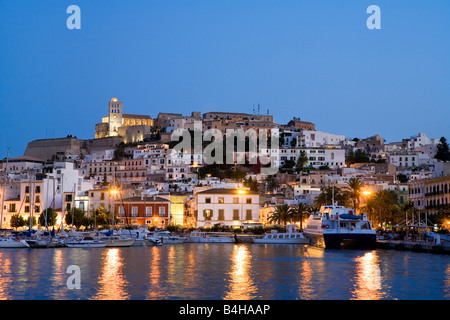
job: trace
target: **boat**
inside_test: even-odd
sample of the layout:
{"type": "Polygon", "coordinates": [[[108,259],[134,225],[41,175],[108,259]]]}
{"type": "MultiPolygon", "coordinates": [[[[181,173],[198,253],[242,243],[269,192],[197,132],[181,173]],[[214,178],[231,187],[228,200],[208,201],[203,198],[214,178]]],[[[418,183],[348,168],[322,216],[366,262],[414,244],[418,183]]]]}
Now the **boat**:
{"type": "Polygon", "coordinates": [[[28,248],[30,247],[28,243],[24,240],[17,237],[16,238],[10,237],[6,237],[4,238],[0,238],[0,248],[28,248]]]}
{"type": "Polygon", "coordinates": [[[87,236],[73,240],[70,240],[66,242],[67,247],[72,248],[97,248],[106,247],[107,243],[107,241],[97,240],[92,237],[88,236],[87,236]]]}
{"type": "Polygon", "coordinates": [[[343,245],[347,245],[361,247],[374,247],[376,243],[376,230],[372,229],[371,223],[368,219],[366,214],[362,213],[359,215],[354,214],[354,210],[343,206],[333,205],[321,206],[321,210],[313,214],[308,218],[307,225],[303,232],[311,239],[312,244],[328,248],[339,248],[343,245]]]}
{"type": "Polygon", "coordinates": [[[262,237],[254,237],[253,240],[254,243],[263,244],[309,244],[310,241],[308,237],[307,238],[303,232],[297,232],[296,225],[287,225],[287,232],[281,232],[281,233],[276,230],[271,230],[271,232],[266,234],[262,237]]]}
{"type": "Polygon", "coordinates": [[[152,236],[153,239],[157,239],[161,241],[162,244],[177,244],[184,243],[187,238],[187,237],[176,236],[171,234],[169,231],[156,231],[152,236]]]}
{"type": "Polygon", "coordinates": [[[131,246],[145,246],[147,243],[147,236],[151,233],[147,230],[143,228],[142,228],[138,230],[131,230],[119,229],[117,233],[120,237],[122,239],[133,239],[134,241],[131,246]]]}
{"type": "Polygon", "coordinates": [[[225,232],[212,232],[198,231],[194,230],[196,231],[192,231],[185,241],[187,243],[231,243],[235,242],[235,238],[233,233],[225,232]]]}
{"type": "Polygon", "coordinates": [[[106,241],[106,247],[128,247],[132,246],[135,241],[136,240],[131,238],[125,239],[127,238],[121,238],[117,236],[103,236],[105,237],[101,237],[97,240],[104,241],[106,241]]]}

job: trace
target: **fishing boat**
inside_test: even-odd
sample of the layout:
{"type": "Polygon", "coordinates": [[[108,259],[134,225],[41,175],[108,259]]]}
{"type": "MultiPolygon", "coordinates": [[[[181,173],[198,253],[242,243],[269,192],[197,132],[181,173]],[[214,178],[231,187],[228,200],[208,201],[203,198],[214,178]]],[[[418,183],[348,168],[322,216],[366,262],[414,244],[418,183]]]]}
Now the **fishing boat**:
{"type": "Polygon", "coordinates": [[[28,243],[24,240],[19,238],[7,237],[3,238],[0,238],[0,248],[28,248],[30,247],[28,243]]]}
{"type": "Polygon", "coordinates": [[[347,245],[361,247],[374,247],[376,242],[376,232],[372,227],[371,223],[368,219],[366,214],[362,213],[357,216],[352,209],[336,205],[326,205],[321,208],[321,210],[311,215],[308,220],[304,232],[311,240],[312,244],[329,248],[339,248],[343,245],[347,245]]]}
{"type": "Polygon", "coordinates": [[[309,244],[309,238],[305,236],[303,232],[297,232],[296,225],[287,225],[287,232],[281,232],[281,233],[276,230],[271,230],[271,232],[264,235],[265,236],[259,237],[257,236],[253,238],[253,243],[264,244],[309,244]]]}
{"type": "Polygon", "coordinates": [[[185,241],[185,242],[190,243],[231,243],[235,242],[235,238],[233,233],[225,232],[214,232],[196,231],[192,231],[185,241]]]}
{"type": "Polygon", "coordinates": [[[176,236],[171,234],[169,231],[157,231],[151,236],[155,239],[161,240],[162,244],[177,244],[184,243],[187,238],[187,237],[176,236]]]}
{"type": "Polygon", "coordinates": [[[107,241],[97,240],[92,237],[89,236],[85,236],[85,237],[72,240],[68,240],[66,243],[67,247],[72,248],[97,248],[106,247],[107,243],[107,241]]]}

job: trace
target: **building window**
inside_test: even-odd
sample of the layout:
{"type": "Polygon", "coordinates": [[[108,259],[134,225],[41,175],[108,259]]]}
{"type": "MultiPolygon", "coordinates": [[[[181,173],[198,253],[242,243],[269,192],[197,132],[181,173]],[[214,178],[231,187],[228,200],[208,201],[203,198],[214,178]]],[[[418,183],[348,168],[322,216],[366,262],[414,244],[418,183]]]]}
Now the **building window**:
{"type": "Polygon", "coordinates": [[[101,194],[100,200],[105,200],[105,196],[103,192],[101,194]]]}
{"type": "Polygon", "coordinates": [[[247,209],[246,212],[246,220],[252,220],[252,211],[251,209],[247,209]]]}
{"type": "Polygon", "coordinates": [[[218,220],[225,220],[224,217],[224,209],[219,209],[218,212],[218,220]]]}
{"type": "Polygon", "coordinates": [[[224,202],[224,197],[219,197],[218,199],[218,203],[219,203],[223,204],[224,202]]]}
{"type": "Polygon", "coordinates": [[[209,198],[205,198],[205,203],[211,203],[211,198],[207,197],[209,198]]]}
{"type": "Polygon", "coordinates": [[[36,186],[35,192],[38,193],[40,193],[40,186],[36,186]]]}
{"type": "Polygon", "coordinates": [[[25,212],[30,212],[30,207],[29,206],[25,206],[25,212]]]}
{"type": "Polygon", "coordinates": [[[246,198],[246,202],[247,204],[251,204],[252,203],[252,199],[250,198],[246,198]]]}
{"type": "Polygon", "coordinates": [[[239,217],[239,209],[233,209],[233,220],[240,220],[239,217]]]}
{"type": "Polygon", "coordinates": [[[237,197],[233,197],[233,202],[234,204],[238,204],[239,202],[239,198],[237,197]]]}
{"type": "Polygon", "coordinates": [[[213,211],[210,209],[206,209],[204,210],[203,211],[203,216],[205,219],[206,220],[211,220],[212,218],[213,211]]]}
{"type": "Polygon", "coordinates": [[[124,216],[125,211],[123,206],[120,206],[119,209],[119,216],[124,216]]]}
{"type": "Polygon", "coordinates": [[[132,208],[132,217],[137,217],[138,215],[138,207],[134,206],[132,208]]]}
{"type": "Polygon", "coordinates": [[[146,207],[145,211],[145,215],[148,217],[151,217],[152,215],[152,207],[146,207]]]}
{"type": "Polygon", "coordinates": [[[159,216],[161,217],[165,216],[165,207],[159,207],[159,216]]]}

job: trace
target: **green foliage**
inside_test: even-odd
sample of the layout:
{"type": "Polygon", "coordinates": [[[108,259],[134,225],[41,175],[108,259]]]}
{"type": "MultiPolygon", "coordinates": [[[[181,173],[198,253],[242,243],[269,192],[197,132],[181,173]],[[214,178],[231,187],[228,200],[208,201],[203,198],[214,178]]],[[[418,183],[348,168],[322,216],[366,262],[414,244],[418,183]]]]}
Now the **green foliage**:
{"type": "Polygon", "coordinates": [[[291,219],[290,212],[289,213],[290,208],[288,204],[283,204],[281,205],[277,205],[272,213],[268,218],[268,222],[271,223],[284,223],[285,226],[287,222],[287,221],[291,219]]]}
{"type": "Polygon", "coordinates": [[[358,148],[356,152],[350,151],[350,152],[346,160],[346,162],[348,165],[356,163],[369,163],[370,161],[369,157],[363,151],[359,149],[358,148]]]}
{"type": "Polygon", "coordinates": [[[55,225],[57,221],[57,212],[52,209],[53,208],[48,208],[41,213],[38,219],[38,222],[40,226],[45,227],[45,226],[50,227],[55,225]]]}
{"type": "MultiPolygon", "coordinates": [[[[31,225],[34,226],[37,224],[37,221],[35,216],[33,216],[32,219],[32,223],[31,225]]],[[[30,218],[29,216],[25,221],[25,225],[28,226],[30,226],[30,218]]]]}
{"type": "Polygon", "coordinates": [[[250,188],[250,191],[255,192],[259,191],[258,190],[258,184],[256,180],[254,182],[253,180],[250,176],[249,179],[245,180],[244,181],[243,185],[246,187],[250,188]]]}
{"type": "Polygon", "coordinates": [[[295,222],[300,222],[300,230],[303,230],[303,219],[308,218],[312,211],[312,208],[308,205],[303,203],[299,203],[299,204],[291,206],[288,212],[294,223],[295,222]]]}
{"type": "Polygon", "coordinates": [[[450,155],[449,146],[445,137],[441,137],[440,140],[440,141],[437,146],[437,152],[435,156],[436,159],[443,161],[450,161],[450,155]]]}
{"type": "Polygon", "coordinates": [[[299,173],[303,171],[308,161],[308,158],[306,152],[307,151],[301,150],[299,156],[299,157],[297,160],[295,167],[296,172],[299,173]]]}
{"type": "Polygon", "coordinates": [[[78,229],[82,226],[88,226],[92,223],[91,222],[85,215],[84,211],[80,209],[76,208],[74,208],[65,214],[65,221],[66,225],[72,225],[76,227],[78,229]]]}
{"type": "Polygon", "coordinates": [[[19,214],[14,214],[11,216],[10,223],[11,227],[16,229],[25,225],[25,219],[19,214]]]}
{"type": "Polygon", "coordinates": [[[407,176],[401,173],[400,172],[397,176],[397,180],[401,183],[407,183],[408,181],[408,180],[407,176]]]}
{"type": "Polygon", "coordinates": [[[279,183],[277,179],[276,179],[274,175],[268,175],[264,181],[266,183],[268,191],[272,192],[277,188],[279,187],[279,183]]]}

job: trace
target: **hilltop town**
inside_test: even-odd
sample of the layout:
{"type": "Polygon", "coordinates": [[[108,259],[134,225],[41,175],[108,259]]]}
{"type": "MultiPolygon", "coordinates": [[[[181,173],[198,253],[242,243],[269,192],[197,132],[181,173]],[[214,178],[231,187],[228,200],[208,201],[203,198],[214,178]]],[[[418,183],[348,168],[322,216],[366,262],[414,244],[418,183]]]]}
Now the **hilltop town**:
{"type": "MultiPolygon", "coordinates": [[[[352,137],[317,130],[315,124],[295,117],[286,124],[275,123],[272,115],[220,112],[193,112],[188,116],[172,113],[160,113],[155,117],[123,113],[123,103],[114,97],[106,105],[108,114],[95,125],[95,139],[84,140],[71,136],[55,139],[41,139],[29,142],[23,156],[3,159],[0,164],[1,228],[19,228],[31,225],[44,227],[40,217],[44,212],[53,214],[56,219],[44,223],[57,228],[62,227],[91,228],[95,225],[108,225],[110,213],[114,212],[117,217],[116,223],[121,227],[178,228],[208,228],[227,227],[242,230],[276,224],[287,219],[281,215],[279,206],[303,204],[309,213],[318,206],[336,201],[367,213],[379,228],[401,226],[411,215],[438,224],[440,228],[448,228],[450,223],[442,218],[448,217],[450,205],[450,160],[447,141],[444,137],[430,138],[423,132],[398,142],[386,142],[382,136],[352,137]],[[204,154],[208,144],[204,140],[199,148],[181,151],[176,149],[178,141],[173,141],[172,133],[183,130],[193,136],[200,127],[202,132],[215,129],[224,134],[228,130],[272,134],[276,133],[278,146],[269,145],[263,150],[277,169],[276,175],[263,174],[265,165],[258,159],[251,161],[248,140],[244,139],[246,150],[233,149],[233,162],[205,163],[204,154]]],[[[304,218],[289,216],[290,221],[298,222],[304,218]]]]}

